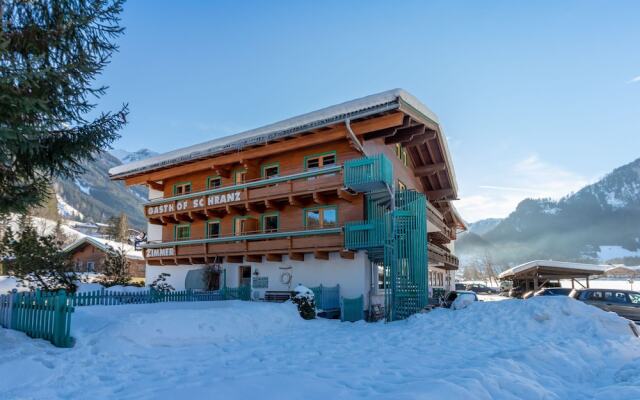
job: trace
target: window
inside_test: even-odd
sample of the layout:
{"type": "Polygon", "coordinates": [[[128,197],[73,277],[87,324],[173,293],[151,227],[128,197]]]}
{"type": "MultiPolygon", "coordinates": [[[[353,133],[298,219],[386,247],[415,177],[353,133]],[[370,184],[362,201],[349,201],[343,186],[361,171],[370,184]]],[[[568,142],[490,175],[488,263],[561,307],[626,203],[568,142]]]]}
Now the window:
{"type": "Polygon", "coordinates": [[[632,293],[628,293],[630,300],[631,303],[634,304],[640,304],[640,295],[638,294],[632,293]]]}
{"type": "Polygon", "coordinates": [[[242,169],[244,170],[238,170],[234,172],[234,183],[237,184],[245,183],[246,179],[246,170],[242,169]]]}
{"type": "Polygon", "coordinates": [[[334,165],[336,164],[337,157],[335,151],[330,153],[322,154],[318,155],[314,155],[305,157],[305,170],[313,170],[324,167],[334,165]]]}
{"type": "Polygon", "coordinates": [[[277,214],[267,214],[262,216],[262,228],[263,232],[267,233],[272,232],[277,232],[279,227],[279,215],[277,214]]]}
{"type": "Polygon", "coordinates": [[[234,235],[238,236],[243,235],[254,233],[258,232],[258,221],[256,218],[239,216],[240,217],[234,217],[233,227],[234,229],[234,235]]]}
{"type": "Polygon", "coordinates": [[[262,177],[264,178],[268,178],[275,177],[279,175],[279,164],[277,163],[272,163],[274,164],[270,164],[264,165],[262,167],[262,177]]]}
{"type": "Polygon", "coordinates": [[[91,261],[89,262],[87,262],[87,272],[95,272],[95,263],[91,261]]]}
{"type": "Polygon", "coordinates": [[[399,180],[397,180],[397,189],[398,191],[402,191],[407,189],[406,185],[401,181],[399,180]]]}
{"type": "Polygon", "coordinates": [[[395,151],[396,157],[404,164],[402,165],[408,166],[408,161],[407,152],[405,148],[400,145],[402,144],[396,144],[395,147],[395,151]]]}
{"type": "Polygon", "coordinates": [[[374,264],[376,268],[377,272],[378,288],[378,290],[384,290],[384,265],[380,264],[374,264]]]}
{"type": "Polygon", "coordinates": [[[76,271],[80,271],[82,270],[83,262],[80,260],[76,260],[76,262],[75,267],[76,271]]]}
{"type": "Polygon", "coordinates": [[[215,176],[213,177],[209,177],[207,180],[207,188],[210,189],[216,188],[221,186],[222,185],[222,181],[221,177],[215,176]]]}
{"type": "Polygon", "coordinates": [[[179,225],[175,226],[175,240],[186,240],[190,238],[190,225],[186,224],[184,225],[179,225]]]}
{"type": "Polygon", "coordinates": [[[603,300],[603,296],[602,292],[598,291],[595,291],[588,293],[587,299],[589,300],[596,301],[601,301],[603,300]]]}
{"type": "Polygon", "coordinates": [[[209,221],[207,224],[207,229],[206,234],[207,238],[216,238],[220,236],[220,222],[218,221],[209,221]]]}
{"type": "Polygon", "coordinates": [[[190,193],[191,191],[191,184],[190,182],[186,182],[184,183],[176,183],[174,186],[174,195],[178,195],[190,193]]]}
{"type": "Polygon", "coordinates": [[[322,208],[318,208],[310,209],[305,210],[305,226],[311,228],[322,228],[335,227],[337,224],[337,207],[326,207],[322,208]]]}

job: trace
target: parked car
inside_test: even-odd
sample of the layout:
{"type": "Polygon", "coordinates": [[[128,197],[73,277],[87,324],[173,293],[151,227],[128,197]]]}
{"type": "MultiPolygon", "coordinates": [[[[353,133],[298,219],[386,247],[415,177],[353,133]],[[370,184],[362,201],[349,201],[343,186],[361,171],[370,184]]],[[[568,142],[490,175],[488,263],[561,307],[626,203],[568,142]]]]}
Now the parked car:
{"type": "Polygon", "coordinates": [[[467,285],[463,283],[456,283],[455,285],[455,289],[456,291],[461,290],[466,290],[466,287],[467,285]]]}
{"type": "Polygon", "coordinates": [[[442,305],[443,307],[455,309],[461,309],[466,307],[473,302],[478,301],[478,297],[476,293],[472,291],[452,291],[447,294],[442,305]]]}
{"type": "Polygon", "coordinates": [[[468,291],[472,291],[478,294],[496,294],[499,292],[495,289],[487,286],[483,284],[467,284],[465,290],[468,291]]]}
{"type": "Polygon", "coordinates": [[[563,288],[557,287],[549,288],[548,287],[540,289],[533,294],[533,296],[567,296],[571,293],[572,289],[568,288],[563,288]]]}
{"type": "Polygon", "coordinates": [[[584,289],[580,290],[573,290],[569,296],[607,311],[614,312],[623,317],[636,322],[640,322],[640,292],[624,290],[606,289],[584,289]]]}

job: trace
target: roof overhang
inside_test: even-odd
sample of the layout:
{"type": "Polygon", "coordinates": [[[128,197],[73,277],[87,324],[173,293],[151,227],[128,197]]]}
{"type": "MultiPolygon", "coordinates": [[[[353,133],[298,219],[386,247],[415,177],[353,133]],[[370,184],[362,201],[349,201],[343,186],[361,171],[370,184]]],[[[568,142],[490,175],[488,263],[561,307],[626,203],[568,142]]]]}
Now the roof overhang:
{"type": "Polygon", "coordinates": [[[599,275],[604,273],[609,266],[605,265],[597,265],[580,263],[566,262],[562,262],[550,260],[537,260],[528,262],[504,271],[497,276],[500,280],[509,279],[530,279],[537,275],[539,278],[560,279],[568,279],[574,277],[587,277],[593,275],[599,275]]]}

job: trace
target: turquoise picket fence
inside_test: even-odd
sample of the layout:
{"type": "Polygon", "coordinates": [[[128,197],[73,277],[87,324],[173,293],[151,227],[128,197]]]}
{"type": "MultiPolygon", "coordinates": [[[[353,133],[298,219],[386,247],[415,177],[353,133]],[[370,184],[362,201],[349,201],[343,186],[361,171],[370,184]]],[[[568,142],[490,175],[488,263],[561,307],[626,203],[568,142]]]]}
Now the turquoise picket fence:
{"type": "Polygon", "coordinates": [[[31,292],[13,293],[6,295],[0,295],[0,327],[21,331],[33,338],[41,338],[49,341],[57,347],[72,347],[74,343],[71,333],[71,315],[76,307],[101,305],[106,306],[133,304],[144,304],[164,302],[193,302],[197,301],[250,300],[251,289],[248,285],[236,288],[225,287],[218,291],[196,291],[190,290],[161,292],[154,289],[134,292],[124,292],[101,290],[72,294],[68,294],[64,291],[46,293],[39,291],[31,292]]]}
{"type": "Polygon", "coordinates": [[[342,298],[341,303],[341,321],[346,322],[344,321],[355,322],[364,319],[364,299],[361,294],[358,298],[342,298]]]}
{"type": "Polygon", "coordinates": [[[0,324],[5,328],[24,332],[30,337],[48,340],[57,347],[72,347],[74,343],[70,330],[71,324],[71,314],[75,311],[65,291],[51,293],[35,292],[14,293],[0,296],[0,324]]]}
{"type": "Polygon", "coordinates": [[[322,283],[319,287],[314,287],[308,288],[314,292],[314,299],[316,307],[319,310],[327,311],[340,310],[340,284],[333,287],[323,286],[322,283]]]}

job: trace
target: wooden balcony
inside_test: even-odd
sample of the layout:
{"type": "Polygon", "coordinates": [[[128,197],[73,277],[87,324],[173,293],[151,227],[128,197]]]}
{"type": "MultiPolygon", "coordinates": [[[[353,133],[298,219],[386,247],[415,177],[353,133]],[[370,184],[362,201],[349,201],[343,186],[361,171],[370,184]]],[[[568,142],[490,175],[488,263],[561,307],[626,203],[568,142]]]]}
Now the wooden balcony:
{"type": "Polygon", "coordinates": [[[275,177],[239,184],[176,196],[152,200],[145,204],[145,214],[151,223],[158,224],[176,223],[180,221],[186,221],[191,222],[198,219],[204,220],[210,217],[221,217],[227,214],[242,214],[253,210],[263,212],[268,209],[277,209],[286,204],[297,206],[303,206],[311,202],[323,204],[327,197],[333,196],[342,198],[350,201],[355,196],[343,190],[343,181],[342,166],[338,165],[291,175],[275,177]]]}
{"type": "Polygon", "coordinates": [[[456,239],[456,230],[446,225],[444,218],[440,212],[429,202],[427,202],[427,215],[428,223],[434,225],[440,230],[436,232],[429,232],[429,240],[436,243],[441,244],[445,244],[450,242],[456,239]]]}
{"type": "Polygon", "coordinates": [[[453,270],[457,270],[459,266],[459,262],[458,258],[446,249],[440,247],[432,243],[428,243],[427,247],[428,251],[428,255],[429,263],[442,263],[444,269],[453,270]]]}
{"type": "Polygon", "coordinates": [[[283,232],[250,232],[239,235],[230,235],[212,238],[161,242],[151,242],[144,245],[144,254],[148,263],[154,265],[199,264],[229,262],[262,262],[262,257],[266,256],[267,261],[281,261],[283,255],[288,255],[291,260],[304,260],[304,253],[313,253],[316,258],[327,260],[329,252],[339,252],[343,258],[354,258],[354,253],[344,250],[344,238],[341,227],[315,229],[302,229],[283,232]]]}

